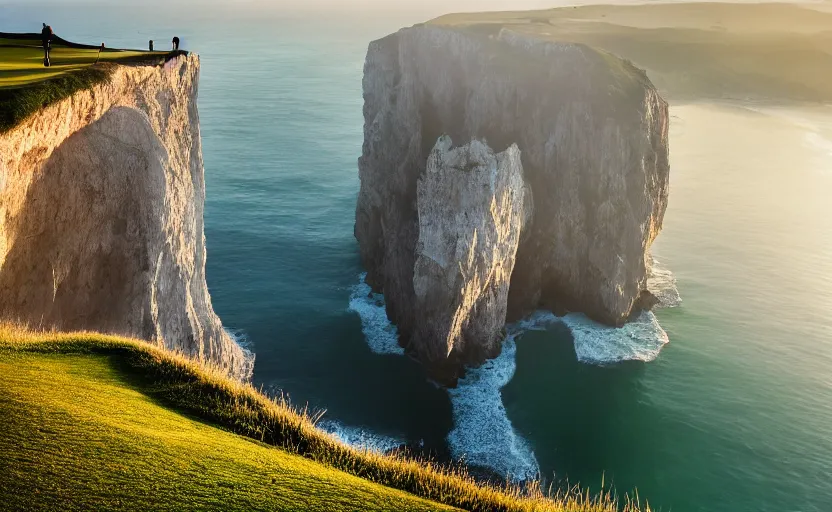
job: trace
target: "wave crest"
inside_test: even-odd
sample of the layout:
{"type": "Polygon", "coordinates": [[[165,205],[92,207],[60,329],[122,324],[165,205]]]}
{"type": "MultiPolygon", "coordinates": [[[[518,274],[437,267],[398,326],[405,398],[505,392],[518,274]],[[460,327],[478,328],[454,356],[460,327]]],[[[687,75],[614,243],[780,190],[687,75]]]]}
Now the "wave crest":
{"type": "Polygon", "coordinates": [[[655,296],[659,301],[659,307],[670,308],[676,307],[681,305],[682,299],[677,286],[677,281],[672,272],[651,256],[649,259],[650,266],[649,267],[647,281],[647,290],[655,296]]]}
{"type": "Polygon", "coordinates": [[[589,364],[606,365],[627,361],[637,361],[650,362],[657,358],[661,350],[669,341],[667,334],[660,326],[654,312],[643,312],[639,317],[620,328],[610,327],[593,321],[582,314],[569,314],[560,319],[571,330],[576,354],[578,361],[589,364]]]}
{"type": "MultiPolygon", "coordinates": [[[[566,325],[571,331],[578,361],[589,364],[607,365],[629,360],[653,361],[669,339],[653,312],[645,312],[621,328],[610,327],[593,321],[583,314],[571,313],[561,318],[548,311],[538,311],[526,318],[506,327],[507,336],[500,355],[477,368],[469,369],[456,388],[447,390],[452,404],[454,427],[446,438],[453,457],[471,465],[488,468],[507,478],[519,481],[539,478],[540,468],[530,444],[515,430],[508,417],[500,390],[511,381],[516,370],[516,340],[526,332],[545,330],[558,323],[566,325]]],[[[350,309],[360,315],[366,341],[374,353],[404,355],[403,347],[399,346],[397,330],[387,319],[383,295],[374,293],[365,282],[366,274],[362,274],[350,297],[350,309]]],[[[664,307],[674,307],[682,303],[673,274],[653,261],[649,285],[664,307]]],[[[349,444],[370,445],[388,449],[401,445],[399,441],[359,429],[349,430],[331,421],[333,433],[349,444]]]]}
{"type": "Polygon", "coordinates": [[[349,310],[356,312],[360,317],[362,324],[362,331],[369,347],[375,354],[394,355],[404,355],[404,349],[399,345],[397,328],[387,318],[383,294],[374,293],[369,285],[365,282],[367,273],[362,273],[360,277],[359,283],[352,287],[349,305],[349,310]]]}
{"type": "Polygon", "coordinates": [[[458,382],[457,388],[448,390],[452,403],[454,426],[447,439],[453,457],[472,465],[489,468],[503,476],[518,481],[537,479],[540,471],[536,457],[525,439],[515,431],[508,417],[502,401],[501,389],[507,385],[513,377],[516,369],[516,345],[513,336],[509,336],[504,343],[501,354],[496,358],[488,361],[478,368],[467,370],[465,377],[458,382]]]}
{"type": "Polygon", "coordinates": [[[322,420],[317,423],[318,428],[331,435],[341,442],[358,449],[379,453],[385,453],[400,447],[404,444],[404,440],[389,436],[381,435],[361,427],[347,426],[335,420],[330,420],[322,420]]]}

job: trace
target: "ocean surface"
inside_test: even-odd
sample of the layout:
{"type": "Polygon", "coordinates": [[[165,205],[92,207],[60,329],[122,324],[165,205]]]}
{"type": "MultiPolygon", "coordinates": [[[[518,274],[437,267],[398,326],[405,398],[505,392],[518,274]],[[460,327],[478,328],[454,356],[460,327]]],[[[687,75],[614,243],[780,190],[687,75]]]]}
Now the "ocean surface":
{"type": "Polygon", "coordinates": [[[256,15],[244,9],[217,14],[207,10],[158,11],[107,6],[42,7],[0,5],[0,30],[35,30],[46,20],[63,38],[142,48],[151,37],[162,48],[174,34],[202,57],[199,103],[207,183],[206,221],[208,282],[216,312],[256,352],[255,383],[272,392],[286,392],[295,403],[326,411],[322,425],[346,441],[384,450],[407,442],[443,457],[455,456],[517,478],[537,474],[558,485],[615,486],[621,492],[635,490],[656,509],[681,512],[714,511],[830,512],[832,501],[832,107],[765,107],[724,103],[671,106],[671,196],[663,231],[652,252],[665,271],[663,287],[671,297],[676,289],[683,300],[623,330],[605,329],[576,314],[560,319],[543,312],[511,327],[502,355],[466,376],[457,389],[445,390],[427,381],[420,367],[402,355],[379,296],[369,296],[352,233],[362,138],[362,65],[368,41],[421,19],[271,15],[256,15]]]}

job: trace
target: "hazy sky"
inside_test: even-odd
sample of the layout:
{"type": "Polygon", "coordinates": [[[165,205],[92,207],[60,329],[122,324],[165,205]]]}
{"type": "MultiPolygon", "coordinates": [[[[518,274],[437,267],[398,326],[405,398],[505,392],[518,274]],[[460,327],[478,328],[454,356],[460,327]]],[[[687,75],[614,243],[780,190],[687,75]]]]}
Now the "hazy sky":
{"type": "MultiPolygon", "coordinates": [[[[339,11],[348,10],[357,11],[372,10],[395,11],[439,11],[444,12],[498,10],[518,10],[546,8],[567,5],[592,4],[618,4],[686,1],[684,0],[461,0],[143,0],[141,4],[187,5],[191,6],[232,5],[243,7],[255,6],[261,8],[292,11],[333,10],[339,11]]],[[[12,4],[104,4],[113,6],[124,5],[127,0],[0,0],[0,6],[12,4]]],[[[803,0],[807,2],[828,2],[832,0],[803,0]]],[[[730,0],[736,2],[754,2],[758,0],[730,0]]]]}
{"type": "MultiPolygon", "coordinates": [[[[99,6],[116,7],[129,6],[136,7],[163,6],[168,15],[191,11],[200,16],[219,16],[218,11],[232,11],[237,16],[299,15],[304,16],[311,14],[326,17],[337,16],[378,18],[400,18],[413,22],[426,20],[447,13],[467,11],[536,9],[584,3],[602,3],[583,0],[374,0],[138,0],[58,0],[0,0],[0,25],[2,25],[3,6],[12,6],[17,11],[42,11],[45,5],[58,5],[64,7],[99,6]]],[[[625,3],[617,0],[607,0],[603,3],[625,3]]]]}
{"type": "MultiPolygon", "coordinates": [[[[560,0],[361,0],[172,0],[145,0],[142,4],[193,5],[199,6],[224,5],[232,5],[273,9],[283,9],[292,11],[327,10],[354,10],[359,11],[372,9],[390,11],[439,10],[444,12],[464,10],[469,11],[526,9],[550,7],[558,5],[569,5],[587,2],[560,0]]],[[[0,4],[103,4],[113,6],[123,5],[126,0],[0,0],[0,4]]],[[[614,0],[605,3],[619,3],[614,0]]]]}
{"type": "MultiPolygon", "coordinates": [[[[401,19],[403,24],[413,23],[453,12],[499,10],[520,10],[549,8],[567,5],[598,4],[662,3],[687,0],[138,0],[0,0],[0,25],[2,25],[4,7],[11,7],[19,15],[28,13],[40,16],[49,9],[44,5],[58,5],[66,8],[71,6],[76,12],[83,12],[82,6],[106,6],[111,8],[126,7],[147,11],[155,6],[162,8],[167,16],[219,17],[230,11],[236,17],[270,18],[274,16],[305,17],[312,15],[323,18],[346,19],[401,19]]],[[[732,0],[736,2],[752,2],[757,0],[732,0]]],[[[832,3],[832,0],[814,0],[818,2],[832,3]]],[[[802,0],[806,4],[813,0],[802,0]]]]}

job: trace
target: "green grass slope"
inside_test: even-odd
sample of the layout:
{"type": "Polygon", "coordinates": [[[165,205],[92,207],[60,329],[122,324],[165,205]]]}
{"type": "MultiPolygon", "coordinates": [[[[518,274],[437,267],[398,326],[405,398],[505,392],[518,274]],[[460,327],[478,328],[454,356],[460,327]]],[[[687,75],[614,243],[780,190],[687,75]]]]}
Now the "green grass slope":
{"type": "Polygon", "coordinates": [[[743,4],[690,2],[626,5],[591,5],[532,11],[451,14],[435,19],[431,23],[453,27],[496,31],[503,28],[547,40],[580,43],[613,53],[646,70],[651,80],[665,97],[673,101],[692,101],[703,99],[753,100],[767,102],[832,102],[832,9],[822,4],[748,3],[743,4]]]}
{"type": "Polygon", "coordinates": [[[118,356],[93,354],[6,354],[0,363],[0,459],[5,467],[0,483],[1,508],[16,510],[105,510],[118,509],[147,510],[307,510],[311,511],[452,510],[440,505],[359,478],[217,428],[164,407],[149,394],[147,388],[126,377],[118,356]]]}
{"type": "Polygon", "coordinates": [[[48,68],[43,66],[43,52],[40,41],[33,39],[25,39],[13,34],[0,35],[0,133],[6,132],[37,111],[78,91],[106,81],[111,74],[115,64],[138,64],[157,65],[169,58],[184,52],[151,52],[108,49],[101,52],[96,49],[58,44],[53,45],[50,58],[52,65],[48,68]]]}
{"type": "MultiPolygon", "coordinates": [[[[620,508],[611,494],[592,497],[576,492],[546,496],[534,484],[525,490],[479,485],[464,474],[398,456],[380,455],[348,447],[316,428],[308,416],[201,365],[139,341],[87,333],[65,334],[34,334],[0,326],[0,507],[15,510],[322,510],[470,510],[474,511],[611,512],[620,508]]],[[[623,510],[636,512],[639,505],[624,499],[623,510]]]]}

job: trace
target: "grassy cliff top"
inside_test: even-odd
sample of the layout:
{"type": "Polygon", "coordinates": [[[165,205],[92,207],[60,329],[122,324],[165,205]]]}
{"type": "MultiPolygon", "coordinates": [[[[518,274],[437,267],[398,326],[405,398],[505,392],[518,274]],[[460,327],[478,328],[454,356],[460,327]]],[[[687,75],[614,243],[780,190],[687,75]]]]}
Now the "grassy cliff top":
{"type": "Polygon", "coordinates": [[[165,58],[170,52],[155,52],[131,50],[107,49],[101,52],[96,47],[71,43],[54,42],[50,53],[51,67],[43,66],[43,50],[39,38],[34,34],[0,34],[0,88],[12,88],[32,85],[42,81],[52,79],[73,72],[88,68],[97,61],[102,63],[148,61],[165,58]]]}
{"type": "Polygon", "coordinates": [[[739,99],[826,102],[832,101],[832,7],[821,4],[787,4],[670,3],[633,5],[599,5],[559,8],[539,11],[453,14],[434,19],[433,24],[481,30],[483,26],[499,27],[547,40],[582,43],[616,54],[647,70],[649,77],[666,98],[674,100],[719,99],[739,99]]]}
{"type": "Polygon", "coordinates": [[[53,43],[50,58],[52,64],[49,68],[43,65],[43,51],[38,34],[10,34],[0,33],[0,133],[7,131],[44,107],[67,97],[78,91],[105,81],[109,78],[116,64],[138,64],[157,65],[172,57],[186,52],[155,52],[109,49],[99,52],[98,48],[59,40],[53,43]]]}
{"type": "MultiPolygon", "coordinates": [[[[0,502],[13,509],[95,510],[99,509],[166,510],[436,510],[613,512],[618,509],[608,496],[593,498],[573,494],[547,499],[538,494],[477,485],[467,476],[399,456],[379,455],[348,447],[315,428],[309,417],[291,408],[286,402],[270,400],[250,386],[231,381],[211,369],[139,341],[88,333],[66,334],[36,334],[0,326],[0,460],[5,461],[0,486],[0,502]]],[[[624,510],[638,510],[632,504],[624,510]]]]}

